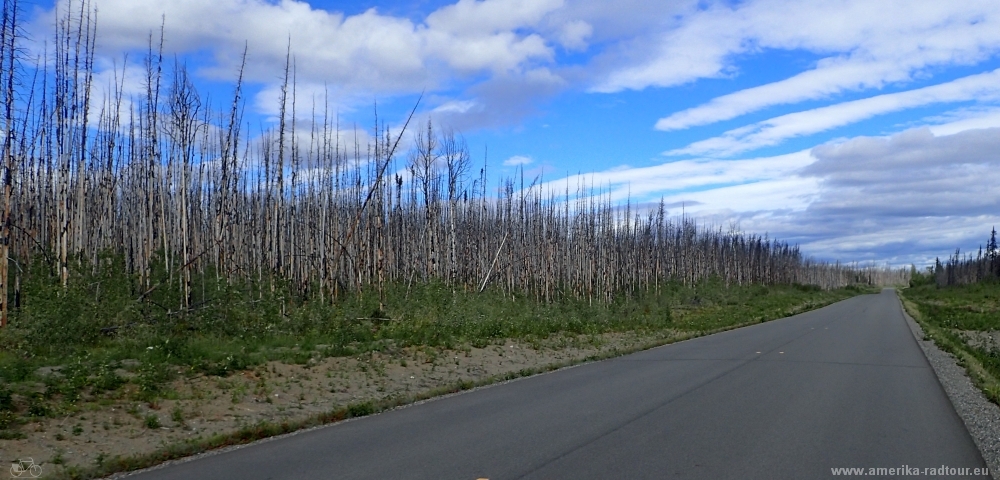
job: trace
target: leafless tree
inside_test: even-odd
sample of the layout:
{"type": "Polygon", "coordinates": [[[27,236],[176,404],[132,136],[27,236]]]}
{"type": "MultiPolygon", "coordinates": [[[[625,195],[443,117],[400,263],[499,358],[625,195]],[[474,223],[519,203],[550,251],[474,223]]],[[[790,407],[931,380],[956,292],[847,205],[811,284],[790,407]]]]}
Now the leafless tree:
{"type": "Polygon", "coordinates": [[[392,283],[442,282],[467,291],[494,289],[550,302],[570,296],[600,303],[658,288],[670,280],[691,284],[715,277],[734,285],[804,283],[833,288],[853,283],[888,284],[905,282],[908,272],[885,267],[831,264],[809,260],[795,246],[763,236],[700,225],[692,217],[670,218],[664,205],[617,204],[590,184],[567,185],[562,193],[541,188],[539,179],[503,178],[494,193],[488,188],[486,165],[470,183],[471,155],[462,135],[436,128],[430,119],[413,136],[409,152],[400,151],[410,120],[391,128],[377,118],[368,141],[356,129],[346,134],[324,99],[314,99],[308,128],[298,122],[294,57],[286,56],[278,125],[256,133],[242,127],[242,66],[237,73],[233,99],[218,110],[196,91],[182,63],[175,62],[163,96],[162,34],[150,37],[145,66],[145,93],[128,98],[118,77],[101,98],[90,95],[96,27],[90,5],[68,3],[55,32],[53,57],[32,67],[20,64],[16,0],[4,0],[0,45],[3,145],[0,241],[0,307],[0,323],[6,323],[9,266],[45,259],[65,286],[70,279],[70,262],[97,262],[107,253],[121,258],[137,286],[140,301],[158,289],[176,289],[181,294],[180,311],[193,308],[193,279],[211,267],[221,281],[252,281],[261,289],[279,279],[296,287],[302,296],[332,302],[345,294],[392,283]],[[155,268],[167,271],[167,281],[156,279],[155,268]]]}

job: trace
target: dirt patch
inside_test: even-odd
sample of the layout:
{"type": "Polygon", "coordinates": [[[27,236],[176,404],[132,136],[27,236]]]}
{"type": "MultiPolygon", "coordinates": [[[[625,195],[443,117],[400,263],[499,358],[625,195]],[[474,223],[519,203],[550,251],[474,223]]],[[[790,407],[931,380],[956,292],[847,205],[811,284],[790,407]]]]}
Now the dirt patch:
{"type": "Polygon", "coordinates": [[[969,346],[987,352],[994,350],[1000,350],[1000,331],[988,331],[952,330],[969,346]]]}
{"type": "Polygon", "coordinates": [[[30,457],[48,474],[69,466],[92,467],[112,458],[147,454],[184,441],[208,438],[262,422],[277,423],[307,418],[360,402],[410,397],[465,381],[475,382],[522,370],[575,361],[617,350],[630,350],[672,337],[672,331],[653,334],[624,333],[574,337],[562,336],[533,342],[511,341],[478,348],[468,346],[456,349],[408,348],[347,358],[314,359],[303,365],[272,362],[227,377],[199,376],[181,378],[173,382],[165,399],[144,403],[122,401],[86,404],[74,415],[58,418],[43,418],[20,427],[26,438],[17,440],[0,440],[0,459],[5,464],[11,460],[30,457]]]}

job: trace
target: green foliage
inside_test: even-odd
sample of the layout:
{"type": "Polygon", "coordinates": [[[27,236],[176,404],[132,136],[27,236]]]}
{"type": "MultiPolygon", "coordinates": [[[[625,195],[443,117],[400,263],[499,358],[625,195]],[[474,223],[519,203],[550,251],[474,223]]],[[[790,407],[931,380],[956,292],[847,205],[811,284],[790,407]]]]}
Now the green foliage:
{"type": "Polygon", "coordinates": [[[154,414],[149,414],[144,417],[143,423],[146,427],[150,429],[157,429],[161,427],[161,424],[158,416],[154,414]]]}
{"type": "Polygon", "coordinates": [[[12,396],[12,392],[8,387],[4,386],[0,386],[0,412],[7,411],[14,411],[14,406],[12,396]]]}
{"type": "Polygon", "coordinates": [[[57,275],[52,274],[51,267],[41,258],[36,258],[29,268],[22,286],[23,305],[14,315],[11,322],[12,329],[24,329],[24,335],[14,347],[37,354],[51,355],[55,353],[66,353],[66,348],[98,343],[106,335],[101,329],[113,325],[125,325],[142,319],[142,304],[136,302],[134,292],[135,282],[123,274],[125,267],[121,256],[102,256],[93,266],[78,259],[70,260],[72,282],[63,288],[57,275]]]}
{"type": "Polygon", "coordinates": [[[10,383],[24,381],[31,375],[34,370],[34,364],[29,360],[8,352],[0,351],[0,379],[10,383]]]}
{"type": "Polygon", "coordinates": [[[13,392],[7,385],[0,385],[0,438],[4,438],[5,432],[3,432],[17,424],[17,416],[16,407],[13,400],[13,392]]]}
{"type": "MultiPolygon", "coordinates": [[[[22,289],[22,309],[13,312],[11,326],[0,331],[0,377],[5,385],[22,385],[24,404],[19,409],[8,400],[13,416],[42,417],[73,409],[76,404],[109,396],[120,399],[124,386],[130,400],[152,401],[170,393],[168,383],[179,375],[202,374],[224,376],[274,360],[302,364],[327,356],[344,356],[411,346],[456,348],[465,345],[482,347],[509,339],[540,339],[555,335],[595,335],[612,332],[639,331],[704,332],[781,317],[862,292],[858,290],[823,291],[814,286],[734,286],[712,279],[691,287],[668,281],[654,290],[619,294],[612,302],[593,300],[564,292],[548,300],[504,293],[498,290],[470,291],[439,283],[387,284],[381,293],[371,288],[333,300],[302,299],[285,283],[268,279],[242,283],[218,282],[213,272],[193,276],[197,293],[192,310],[182,310],[176,288],[154,288],[171,281],[170,272],[159,259],[147,284],[128,274],[121,259],[105,255],[95,266],[74,258],[68,287],[64,288],[45,263],[34,263],[22,289]],[[46,388],[40,393],[26,386],[39,382],[46,388]]],[[[0,391],[0,408],[6,399],[0,391]]]]}
{"type": "Polygon", "coordinates": [[[27,411],[29,417],[45,417],[51,415],[51,408],[44,402],[44,398],[40,395],[30,395],[27,411]]]}
{"type": "Polygon", "coordinates": [[[180,406],[176,406],[171,413],[171,418],[174,422],[179,424],[184,422],[184,415],[183,411],[180,406]]]}
{"type": "Polygon", "coordinates": [[[157,393],[159,393],[162,385],[173,378],[172,371],[169,364],[155,361],[156,360],[146,359],[139,368],[137,373],[136,382],[141,393],[141,398],[148,400],[155,398],[157,393]]]}
{"type": "Polygon", "coordinates": [[[0,430],[0,440],[15,440],[24,439],[28,437],[25,433],[18,431],[4,430],[0,430]]]}
{"type": "Polygon", "coordinates": [[[13,426],[16,422],[16,416],[15,412],[8,410],[0,410],[0,430],[5,430],[13,426]]]}
{"type": "Polygon", "coordinates": [[[911,266],[910,279],[909,286],[912,288],[926,286],[935,284],[933,269],[929,268],[922,272],[917,270],[915,266],[911,266]]]}
{"type": "Polygon", "coordinates": [[[359,417],[369,415],[376,411],[374,403],[369,402],[363,402],[349,405],[347,415],[350,417],[359,417]]]}

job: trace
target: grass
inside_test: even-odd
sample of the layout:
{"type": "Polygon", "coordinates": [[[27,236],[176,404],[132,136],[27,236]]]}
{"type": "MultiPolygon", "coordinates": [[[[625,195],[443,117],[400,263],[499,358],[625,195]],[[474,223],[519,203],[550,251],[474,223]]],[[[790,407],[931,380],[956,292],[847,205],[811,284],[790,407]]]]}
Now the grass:
{"type": "MultiPolygon", "coordinates": [[[[128,456],[103,457],[94,467],[70,466],[57,472],[54,478],[79,479],[88,479],[104,477],[120,472],[146,468],[167,461],[197,454],[214,449],[251,442],[304,429],[381,412],[419,401],[556,370],[577,364],[608,359],[700,336],[729,330],[773,319],[765,318],[730,324],[710,330],[692,331],[666,335],[648,343],[627,349],[615,350],[584,358],[564,361],[510,372],[473,381],[461,381],[439,388],[404,396],[397,396],[380,400],[356,402],[324,413],[299,419],[279,422],[262,422],[242,427],[236,431],[167,445],[157,451],[147,454],[128,456]]],[[[807,303],[795,312],[821,307],[852,295],[873,292],[865,289],[845,289],[839,292],[827,292],[823,300],[807,303]]]]}
{"type": "MultiPolygon", "coordinates": [[[[23,307],[12,316],[11,326],[0,331],[0,438],[24,438],[18,427],[41,417],[64,417],[98,405],[144,402],[152,404],[176,394],[169,389],[173,378],[206,374],[227,382],[226,376],[271,361],[304,364],[326,357],[391,351],[410,346],[430,347],[428,351],[497,344],[508,339],[530,340],[559,335],[587,335],[640,331],[660,340],[641,348],[792,315],[872,290],[856,287],[827,292],[811,286],[729,286],[711,280],[692,287],[669,282],[656,291],[623,295],[606,305],[564,294],[551,303],[490,290],[480,293],[438,284],[387,285],[381,302],[374,290],[348,295],[333,303],[297,298],[279,282],[237,285],[216,283],[210,271],[198,283],[200,308],[182,312],[165,307],[179,302],[167,288],[137,301],[141,292],[134,279],[124,277],[115,258],[106,258],[96,267],[79,267],[67,289],[43,274],[23,283],[23,307]]],[[[381,402],[360,402],[299,422],[248,426],[234,433],[168,447],[156,454],[128,459],[108,456],[89,469],[67,466],[64,473],[71,478],[81,478],[154,464],[166,459],[351,417],[363,416],[417,400],[564,366],[560,363],[511,374],[381,402]]],[[[141,419],[147,428],[161,428],[161,418],[152,414],[141,419]]],[[[252,386],[243,384],[229,392],[236,403],[252,386]]],[[[184,413],[178,409],[169,415],[175,424],[184,423],[184,413]]]]}
{"type": "Polygon", "coordinates": [[[954,355],[961,366],[965,367],[974,383],[992,402],[1000,404],[1000,348],[996,345],[983,342],[969,342],[968,338],[980,332],[1000,331],[1000,283],[994,281],[958,286],[938,287],[932,283],[918,281],[916,285],[900,292],[905,307],[910,315],[921,325],[927,338],[933,340],[941,349],[954,355]]]}

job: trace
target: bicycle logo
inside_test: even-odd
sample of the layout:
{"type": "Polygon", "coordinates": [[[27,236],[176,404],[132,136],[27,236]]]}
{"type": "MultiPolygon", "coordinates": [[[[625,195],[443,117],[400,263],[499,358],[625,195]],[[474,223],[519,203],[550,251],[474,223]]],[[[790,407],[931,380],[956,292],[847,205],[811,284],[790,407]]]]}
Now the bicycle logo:
{"type": "Polygon", "coordinates": [[[42,472],[41,466],[34,464],[33,458],[24,458],[12,463],[10,470],[12,477],[17,478],[25,477],[36,478],[41,476],[42,472]]]}

